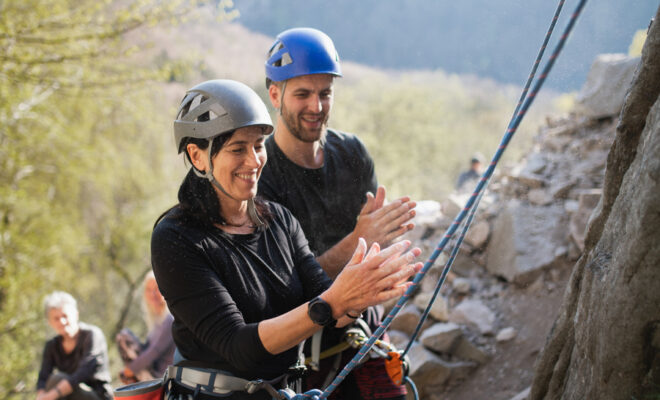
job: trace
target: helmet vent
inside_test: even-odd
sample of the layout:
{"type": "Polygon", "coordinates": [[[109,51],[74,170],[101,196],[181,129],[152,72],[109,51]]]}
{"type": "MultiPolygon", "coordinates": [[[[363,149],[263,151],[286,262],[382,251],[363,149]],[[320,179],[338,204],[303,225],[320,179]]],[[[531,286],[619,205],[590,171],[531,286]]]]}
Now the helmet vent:
{"type": "Polygon", "coordinates": [[[271,57],[277,52],[284,48],[284,44],[280,41],[276,41],[278,42],[274,43],[270,50],[269,50],[268,55],[269,59],[271,57]]]}
{"type": "Polygon", "coordinates": [[[288,52],[283,54],[281,59],[280,62],[280,66],[283,66],[288,65],[293,63],[292,59],[289,53],[288,52]]]}

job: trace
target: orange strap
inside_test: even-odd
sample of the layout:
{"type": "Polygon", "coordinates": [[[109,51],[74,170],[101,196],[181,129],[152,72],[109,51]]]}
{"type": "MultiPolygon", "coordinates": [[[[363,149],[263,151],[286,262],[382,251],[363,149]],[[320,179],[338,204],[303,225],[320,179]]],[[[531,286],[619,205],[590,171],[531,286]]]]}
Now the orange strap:
{"type": "Polygon", "coordinates": [[[400,353],[392,351],[394,352],[388,352],[389,358],[385,358],[385,364],[386,370],[391,380],[397,385],[402,385],[404,377],[403,368],[403,361],[401,358],[400,353]]]}

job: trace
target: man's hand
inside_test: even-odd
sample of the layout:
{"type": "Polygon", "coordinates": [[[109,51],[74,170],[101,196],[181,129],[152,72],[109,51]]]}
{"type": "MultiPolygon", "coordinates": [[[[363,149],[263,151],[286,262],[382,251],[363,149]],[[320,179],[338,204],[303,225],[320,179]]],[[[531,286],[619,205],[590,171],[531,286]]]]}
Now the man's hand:
{"type": "Polygon", "coordinates": [[[406,196],[396,200],[389,204],[385,204],[385,198],[386,192],[384,186],[379,186],[375,196],[371,193],[367,193],[367,200],[360,213],[355,227],[353,233],[355,236],[364,238],[370,247],[373,243],[378,243],[384,248],[388,246],[400,236],[414,228],[414,224],[409,222],[415,215],[415,209],[416,203],[412,201],[406,196]]]}
{"type": "Polygon", "coordinates": [[[379,186],[375,196],[371,192],[366,195],[367,200],[358,217],[356,225],[353,231],[334,246],[318,257],[317,260],[327,274],[334,279],[346,264],[351,257],[360,237],[365,240],[369,249],[374,242],[384,248],[388,246],[402,235],[414,228],[414,224],[409,222],[415,215],[414,207],[417,205],[406,196],[386,205],[385,200],[386,192],[384,186],[379,186]]]}

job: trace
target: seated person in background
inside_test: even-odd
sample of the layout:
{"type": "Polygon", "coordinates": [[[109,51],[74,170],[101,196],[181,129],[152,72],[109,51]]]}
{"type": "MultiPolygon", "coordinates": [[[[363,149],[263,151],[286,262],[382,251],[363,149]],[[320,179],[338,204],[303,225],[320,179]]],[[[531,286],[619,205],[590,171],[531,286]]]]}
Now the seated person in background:
{"type": "Polygon", "coordinates": [[[80,322],[76,301],[70,294],[56,290],[44,299],[45,313],[49,324],[58,335],[46,342],[37,384],[37,400],[53,400],[64,398],[75,400],[100,400],[113,399],[106,341],[103,333],[98,327],[80,322]]]}
{"type": "Polygon", "coordinates": [[[483,165],[483,156],[479,153],[475,153],[471,159],[470,164],[470,169],[461,173],[457,180],[456,186],[456,190],[462,192],[472,190],[472,186],[476,185],[477,180],[480,178],[483,172],[482,163],[483,165]]]}
{"type": "Polygon", "coordinates": [[[143,280],[143,289],[142,306],[148,331],[145,343],[141,342],[129,329],[125,328],[116,337],[119,352],[124,363],[124,368],[120,375],[121,381],[125,384],[162,377],[168,365],[172,364],[175,347],[171,331],[173,318],[168,309],[165,300],[160,292],[153,272],[149,271],[143,280]]]}

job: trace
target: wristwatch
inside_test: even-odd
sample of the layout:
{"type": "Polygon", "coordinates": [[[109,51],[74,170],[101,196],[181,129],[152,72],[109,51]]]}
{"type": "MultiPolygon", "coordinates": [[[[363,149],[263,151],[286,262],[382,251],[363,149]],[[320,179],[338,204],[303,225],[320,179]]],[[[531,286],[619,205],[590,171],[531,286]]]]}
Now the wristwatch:
{"type": "Polygon", "coordinates": [[[308,314],[311,320],[316,324],[325,327],[334,327],[338,321],[332,317],[332,309],[330,305],[320,297],[316,297],[308,303],[308,314]]]}

